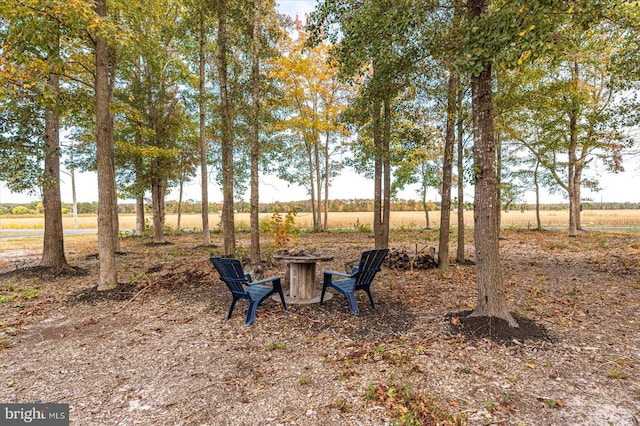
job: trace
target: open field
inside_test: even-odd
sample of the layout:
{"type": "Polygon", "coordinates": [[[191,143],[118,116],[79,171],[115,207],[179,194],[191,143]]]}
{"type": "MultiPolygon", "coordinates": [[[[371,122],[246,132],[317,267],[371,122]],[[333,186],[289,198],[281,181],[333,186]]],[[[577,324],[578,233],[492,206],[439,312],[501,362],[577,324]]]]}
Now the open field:
{"type": "MultiPolygon", "coordinates": [[[[586,210],[582,212],[582,225],[600,227],[604,226],[640,228],[640,210],[586,210]]],[[[330,228],[353,228],[363,225],[372,225],[373,213],[369,212],[332,212],[328,214],[330,228]]],[[[0,229],[4,230],[19,229],[42,229],[44,222],[43,217],[33,216],[12,216],[8,215],[0,217],[0,229]]],[[[512,211],[507,213],[502,212],[502,227],[534,228],[536,223],[535,211],[512,211]]],[[[395,228],[409,228],[424,227],[426,222],[424,212],[392,212],[390,227],[395,228]]],[[[541,220],[544,227],[555,227],[568,226],[569,214],[567,210],[559,211],[541,211],[541,220]]],[[[201,218],[199,214],[182,215],[181,222],[181,229],[201,229],[201,218]]],[[[97,229],[97,217],[93,215],[83,215],[78,218],[79,229],[97,229]]],[[[301,212],[296,215],[296,224],[300,227],[312,227],[312,214],[307,212],[301,212]]],[[[125,230],[135,229],[135,215],[120,215],[120,229],[125,230]]],[[[249,224],[249,213],[236,213],[235,218],[236,226],[248,228],[249,224]]],[[[437,226],[440,219],[440,211],[429,212],[431,226],[437,226]]],[[[209,214],[210,228],[216,228],[220,221],[220,214],[209,214]]],[[[177,215],[167,215],[166,224],[174,229],[177,225],[177,215]]],[[[73,229],[73,219],[71,215],[65,215],[63,221],[65,229],[73,229]]],[[[465,214],[465,222],[468,227],[473,225],[473,212],[468,210],[465,214]]],[[[451,222],[454,227],[457,223],[457,214],[452,211],[451,222]]],[[[272,214],[261,214],[261,220],[269,220],[272,214]]]]}

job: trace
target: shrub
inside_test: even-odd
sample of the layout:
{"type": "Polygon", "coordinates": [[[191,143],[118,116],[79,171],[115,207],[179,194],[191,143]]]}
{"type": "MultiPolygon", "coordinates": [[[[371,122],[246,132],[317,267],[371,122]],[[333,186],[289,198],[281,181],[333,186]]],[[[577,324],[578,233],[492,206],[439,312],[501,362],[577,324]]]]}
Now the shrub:
{"type": "Polygon", "coordinates": [[[27,207],[21,206],[17,206],[13,208],[11,212],[14,215],[25,215],[30,213],[29,209],[27,207]]]}

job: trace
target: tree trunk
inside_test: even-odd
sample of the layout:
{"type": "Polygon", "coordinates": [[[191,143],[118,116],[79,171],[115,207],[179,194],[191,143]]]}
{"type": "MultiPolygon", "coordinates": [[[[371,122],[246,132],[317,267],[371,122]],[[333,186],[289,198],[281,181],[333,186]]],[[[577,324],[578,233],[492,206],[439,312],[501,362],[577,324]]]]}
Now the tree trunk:
{"type": "Polygon", "coordinates": [[[208,209],[208,182],[207,159],[206,124],[206,104],[205,71],[206,57],[205,53],[206,35],[204,16],[204,11],[200,10],[200,17],[199,64],[199,135],[200,157],[201,188],[202,206],[201,210],[202,224],[202,242],[205,247],[211,245],[208,209]]]}
{"type": "Polygon", "coordinates": [[[464,132],[463,125],[462,102],[464,96],[464,92],[460,86],[458,89],[457,118],[457,172],[458,176],[457,191],[458,204],[457,209],[458,214],[457,221],[457,240],[458,240],[456,256],[456,262],[459,264],[465,264],[465,252],[464,248],[465,236],[464,203],[464,166],[463,162],[464,158],[464,132]]]}
{"type": "Polygon", "coordinates": [[[315,180],[317,199],[317,206],[316,210],[317,218],[318,230],[322,228],[322,179],[320,159],[320,143],[319,134],[317,126],[318,118],[318,95],[314,90],[313,97],[313,147],[314,155],[315,175],[315,180]]]}
{"type": "Polygon", "coordinates": [[[251,173],[250,184],[251,188],[250,203],[250,230],[251,234],[250,253],[250,258],[252,262],[257,262],[261,259],[260,249],[259,226],[259,159],[260,155],[259,136],[260,96],[260,60],[259,56],[260,52],[261,8],[261,0],[254,0],[253,39],[252,84],[252,98],[253,102],[252,121],[251,158],[251,173]]]}
{"type": "Polygon", "coordinates": [[[380,127],[380,110],[381,106],[380,101],[376,100],[373,103],[373,112],[372,116],[373,126],[374,158],[374,214],[373,225],[375,248],[384,248],[382,237],[382,146],[382,140],[380,127]]]}
{"type": "MultiPolygon", "coordinates": [[[[44,234],[43,251],[40,266],[61,269],[67,265],[64,250],[64,245],[60,189],[60,157],[58,99],[60,92],[59,75],[52,71],[47,82],[47,90],[55,101],[46,107],[45,116],[45,171],[43,193],[44,217],[44,234]]],[[[59,48],[59,42],[57,36],[53,48],[54,56],[58,56],[59,48]]]]}
{"type": "Polygon", "coordinates": [[[73,143],[72,142],[69,156],[70,164],[70,168],[69,172],[71,181],[72,191],[72,209],[74,225],[74,229],[79,229],[78,220],[77,192],[76,188],[75,177],[74,149],[73,143]]]}
{"type": "Polygon", "coordinates": [[[458,75],[455,71],[450,71],[448,84],[447,99],[447,119],[445,137],[445,145],[443,163],[441,210],[439,237],[438,268],[442,271],[446,271],[449,267],[449,235],[451,207],[451,198],[453,155],[453,151],[455,143],[455,131],[456,107],[458,80],[458,75]]]}
{"type": "Polygon", "coordinates": [[[386,98],[384,101],[384,121],[383,144],[383,150],[382,154],[383,158],[383,208],[382,231],[382,239],[381,244],[383,248],[387,248],[389,244],[390,217],[391,181],[390,151],[391,133],[391,116],[390,99],[386,98]]]}
{"type": "Polygon", "coordinates": [[[152,204],[153,214],[153,219],[154,235],[153,242],[157,244],[161,244],[165,243],[164,232],[164,193],[166,188],[162,178],[158,177],[160,167],[157,163],[158,160],[152,160],[151,172],[152,176],[151,181],[152,204]]]}
{"type": "Polygon", "coordinates": [[[181,232],[181,223],[182,205],[183,193],[184,173],[181,173],[179,184],[179,196],[177,210],[177,218],[176,231],[179,235],[181,232]]]}
{"type": "Polygon", "coordinates": [[[139,195],[136,199],[136,224],[135,235],[140,237],[143,236],[144,231],[145,227],[145,208],[144,195],[139,195]]]}
{"type": "MultiPolygon", "coordinates": [[[[569,144],[568,155],[569,159],[568,172],[569,214],[569,237],[577,237],[579,208],[579,199],[576,199],[579,186],[579,182],[576,182],[576,173],[577,155],[576,155],[578,139],[578,123],[577,123],[579,112],[576,100],[572,100],[573,105],[569,113],[569,144]]],[[[578,84],[579,72],[578,63],[574,61],[574,66],[571,71],[573,90],[575,95],[578,90],[578,84]]]]}
{"type": "Polygon", "coordinates": [[[497,200],[496,205],[496,214],[497,228],[498,238],[500,238],[501,228],[502,196],[502,145],[500,135],[496,134],[495,136],[496,140],[496,196],[497,200]]]}
{"type": "Polygon", "coordinates": [[[430,224],[429,209],[427,197],[427,190],[428,188],[427,179],[425,175],[426,171],[424,169],[424,162],[422,166],[423,169],[421,174],[422,176],[422,183],[421,188],[423,209],[425,214],[426,225],[426,229],[430,229],[430,224]]]}
{"type": "Polygon", "coordinates": [[[330,175],[329,170],[330,166],[329,151],[330,138],[330,134],[327,130],[326,136],[325,147],[325,171],[324,188],[325,192],[324,199],[324,215],[323,230],[327,232],[328,226],[328,220],[329,198],[329,179],[330,175]]]}
{"type": "Polygon", "coordinates": [[[227,76],[227,4],[226,0],[220,0],[218,6],[219,7],[218,14],[219,23],[218,30],[218,60],[221,106],[222,123],[221,128],[222,173],[223,199],[222,222],[224,243],[224,254],[227,256],[233,256],[235,252],[234,206],[233,178],[234,174],[233,153],[233,140],[231,114],[228,97],[227,76]]]}
{"type": "MultiPolygon", "coordinates": [[[[491,67],[488,63],[479,75],[471,77],[474,139],[473,153],[476,184],[474,202],[474,232],[477,263],[478,295],[476,307],[471,315],[478,316],[498,317],[506,320],[513,327],[519,326],[508,310],[501,271],[496,211],[497,202],[496,191],[496,154],[495,150],[491,67]]],[[[471,19],[487,12],[488,0],[469,0],[469,15],[471,19]]]]}
{"type": "Polygon", "coordinates": [[[313,224],[314,229],[318,229],[319,225],[318,220],[316,200],[316,189],[314,181],[315,179],[314,174],[313,147],[311,141],[308,140],[309,136],[308,134],[304,137],[307,138],[305,143],[307,152],[307,156],[309,172],[308,179],[310,189],[311,205],[312,212],[313,224]]]}
{"type": "Polygon", "coordinates": [[[583,160],[579,160],[576,165],[574,171],[575,204],[574,207],[575,211],[574,213],[576,228],[578,230],[582,230],[581,221],[581,213],[582,209],[581,204],[581,178],[583,170],[582,161],[583,160]]]}
{"type": "Polygon", "coordinates": [[[541,220],[540,213],[540,187],[538,179],[538,173],[540,162],[541,161],[537,160],[534,170],[534,184],[535,188],[536,210],[536,217],[537,229],[538,231],[542,230],[541,220]]]}
{"type": "MultiPolygon", "coordinates": [[[[95,87],[96,109],[96,156],[98,180],[98,246],[100,265],[100,275],[98,285],[98,291],[108,290],[117,287],[117,275],[116,266],[113,221],[115,190],[113,128],[113,124],[109,107],[111,99],[109,85],[109,58],[107,38],[97,33],[95,40],[95,56],[96,64],[95,87]]],[[[99,17],[107,17],[106,0],[95,0],[96,11],[99,17]]]]}

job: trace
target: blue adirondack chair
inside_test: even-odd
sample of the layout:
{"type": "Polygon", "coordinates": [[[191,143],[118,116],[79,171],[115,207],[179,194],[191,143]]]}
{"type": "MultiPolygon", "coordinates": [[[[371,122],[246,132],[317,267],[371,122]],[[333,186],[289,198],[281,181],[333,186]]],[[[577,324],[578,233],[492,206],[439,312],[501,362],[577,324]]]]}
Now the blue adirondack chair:
{"type": "Polygon", "coordinates": [[[320,303],[322,304],[324,299],[325,293],[328,287],[333,288],[346,297],[349,303],[351,314],[358,315],[359,311],[355,296],[355,290],[364,290],[368,295],[372,308],[376,309],[370,289],[371,284],[375,276],[380,269],[383,261],[390,249],[377,249],[363,252],[360,259],[358,266],[354,268],[351,274],[340,273],[333,271],[325,271],[320,303]],[[333,276],[344,277],[334,281],[333,276]]]}
{"type": "Polygon", "coordinates": [[[281,279],[278,277],[271,277],[259,281],[253,282],[250,275],[243,272],[242,265],[238,259],[215,257],[211,257],[210,260],[218,272],[222,281],[225,283],[231,292],[233,297],[228,314],[226,318],[228,320],[231,316],[235,305],[238,299],[245,299],[249,301],[249,306],[246,317],[245,326],[253,324],[255,318],[257,307],[272,294],[278,293],[282,302],[283,309],[287,310],[285,300],[281,285],[281,279]],[[261,285],[268,282],[272,282],[272,285],[261,285]]]}

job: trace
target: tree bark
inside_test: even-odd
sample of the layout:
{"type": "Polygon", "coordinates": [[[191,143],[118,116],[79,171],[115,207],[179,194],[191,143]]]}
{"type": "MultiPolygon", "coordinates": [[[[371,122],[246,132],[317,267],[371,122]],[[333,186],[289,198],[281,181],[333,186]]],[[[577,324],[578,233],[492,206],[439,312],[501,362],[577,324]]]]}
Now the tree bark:
{"type": "Polygon", "coordinates": [[[383,160],[383,204],[382,227],[381,247],[386,249],[389,245],[390,208],[391,190],[391,177],[390,154],[391,130],[391,114],[390,99],[386,98],[384,101],[384,121],[383,144],[383,150],[382,154],[383,160]]]}
{"type": "Polygon", "coordinates": [[[536,210],[536,217],[537,229],[538,231],[542,230],[541,220],[540,213],[540,185],[538,179],[538,173],[540,162],[541,161],[537,160],[534,170],[534,184],[535,188],[536,210]]]}
{"type": "Polygon", "coordinates": [[[261,19],[261,0],[254,0],[253,39],[252,76],[252,98],[253,102],[252,121],[251,156],[250,201],[250,230],[251,234],[250,253],[250,258],[252,262],[258,262],[261,257],[260,249],[259,226],[259,159],[260,155],[259,136],[260,96],[260,41],[261,19]]]}
{"type": "Polygon", "coordinates": [[[422,179],[421,186],[422,200],[423,210],[425,214],[425,221],[426,229],[430,229],[430,222],[429,209],[427,197],[428,182],[427,181],[425,164],[424,163],[421,165],[422,173],[421,172],[422,179]]]}
{"type": "Polygon", "coordinates": [[[233,151],[233,140],[231,114],[228,96],[227,78],[228,74],[227,65],[227,0],[220,0],[218,6],[218,61],[222,119],[221,128],[222,173],[223,195],[222,221],[224,245],[224,254],[227,256],[233,256],[235,252],[234,206],[233,178],[234,174],[233,151]]]}
{"type": "MultiPolygon", "coordinates": [[[[492,74],[491,65],[487,64],[479,75],[471,77],[474,141],[473,151],[476,184],[474,202],[474,232],[477,261],[476,267],[478,283],[478,292],[477,305],[471,315],[478,316],[498,317],[504,319],[513,327],[519,326],[508,310],[501,271],[496,211],[497,202],[496,189],[496,146],[495,141],[492,90],[492,74]]],[[[469,15],[472,20],[476,17],[487,12],[488,0],[469,0],[469,15]]]]}
{"type": "Polygon", "coordinates": [[[330,165],[329,150],[330,138],[330,134],[327,130],[325,144],[325,168],[324,191],[324,215],[323,230],[326,231],[328,230],[328,220],[329,198],[329,188],[330,170],[329,172],[330,165]]]}
{"type": "Polygon", "coordinates": [[[145,227],[145,208],[144,195],[139,195],[136,199],[136,224],[135,235],[140,237],[143,236],[144,231],[145,227]]]}
{"type": "MultiPolygon", "coordinates": [[[[576,181],[576,173],[577,155],[576,155],[578,139],[578,126],[577,122],[579,113],[576,101],[572,100],[573,104],[569,113],[569,142],[568,155],[569,159],[568,170],[568,185],[570,218],[569,219],[569,237],[577,237],[579,209],[579,199],[576,199],[580,183],[576,181]]],[[[579,68],[577,62],[575,62],[571,72],[572,84],[575,97],[578,89],[579,68]]]]}
{"type": "Polygon", "coordinates": [[[465,264],[465,252],[464,248],[465,236],[464,203],[464,166],[463,162],[464,158],[464,132],[463,125],[462,102],[464,96],[464,92],[459,84],[457,102],[457,172],[458,176],[457,191],[458,204],[457,209],[458,214],[457,221],[457,240],[458,240],[456,256],[456,262],[459,264],[465,264]]]}
{"type": "Polygon", "coordinates": [[[452,171],[453,165],[453,153],[455,142],[455,129],[456,107],[458,80],[458,76],[456,72],[450,71],[449,76],[447,96],[447,119],[445,135],[445,145],[443,163],[443,167],[441,199],[441,214],[439,236],[438,267],[441,271],[446,271],[449,267],[449,247],[451,204],[452,171]]]}
{"type": "Polygon", "coordinates": [[[205,247],[211,245],[208,209],[208,181],[207,158],[206,125],[206,115],[205,82],[206,78],[205,74],[206,54],[205,56],[206,33],[204,17],[204,11],[200,10],[200,29],[199,52],[199,136],[200,158],[201,188],[202,206],[201,210],[202,224],[202,242],[205,247]]]}
{"type": "Polygon", "coordinates": [[[384,248],[382,240],[382,146],[382,140],[380,126],[380,113],[381,103],[377,100],[373,100],[373,111],[372,115],[373,127],[374,159],[374,212],[373,227],[375,248],[384,248]]]}
{"type": "Polygon", "coordinates": [[[314,155],[315,175],[315,180],[317,199],[317,207],[316,209],[318,229],[322,229],[322,178],[320,158],[320,143],[319,134],[317,126],[318,120],[318,94],[314,90],[313,97],[313,147],[314,155]]]}
{"type": "MultiPolygon", "coordinates": [[[[98,245],[100,265],[100,275],[98,285],[98,291],[108,290],[117,287],[117,276],[115,252],[117,248],[114,239],[114,207],[115,191],[113,128],[110,111],[109,64],[108,42],[104,36],[97,34],[95,40],[95,56],[96,64],[95,87],[96,109],[96,154],[98,181],[98,245]]],[[[95,0],[95,5],[98,16],[103,17],[107,16],[106,0],[95,0]]]]}
{"type": "Polygon", "coordinates": [[[164,226],[164,197],[166,189],[166,184],[163,178],[159,177],[159,169],[161,166],[157,164],[159,160],[152,160],[151,169],[151,189],[152,199],[153,219],[154,235],[153,242],[157,244],[161,244],[165,243],[164,226]]]}
{"type": "MultiPolygon", "coordinates": [[[[47,90],[52,96],[54,100],[51,105],[47,106],[45,112],[45,172],[43,190],[44,220],[44,232],[43,251],[40,266],[61,269],[67,265],[64,250],[64,245],[60,189],[60,154],[58,101],[60,93],[59,75],[54,71],[50,74],[47,84],[47,90]]],[[[57,36],[52,47],[52,62],[58,57],[59,47],[59,40],[57,36]]]]}

